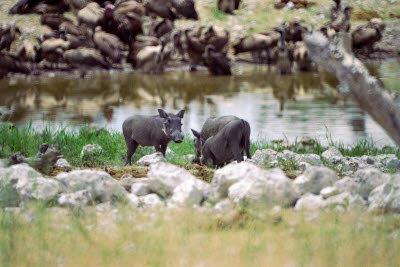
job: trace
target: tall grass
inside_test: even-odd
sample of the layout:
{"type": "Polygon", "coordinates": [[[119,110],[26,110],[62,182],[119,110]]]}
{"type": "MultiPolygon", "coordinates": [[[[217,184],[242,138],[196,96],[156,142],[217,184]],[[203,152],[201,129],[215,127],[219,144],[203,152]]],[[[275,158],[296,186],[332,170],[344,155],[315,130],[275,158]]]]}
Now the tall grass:
{"type": "MultiPolygon", "coordinates": [[[[46,143],[54,145],[61,151],[64,156],[73,166],[82,167],[122,166],[125,162],[126,147],[122,132],[104,130],[100,131],[86,127],[78,129],[62,128],[54,128],[47,126],[42,130],[35,129],[30,125],[22,127],[11,127],[8,124],[0,125],[0,158],[7,158],[11,153],[20,152],[26,157],[34,157],[38,151],[41,144],[46,143]],[[82,148],[88,144],[99,144],[105,151],[95,161],[88,159],[82,159],[80,155],[82,148]]],[[[373,140],[360,140],[354,145],[348,146],[331,141],[330,145],[338,148],[344,156],[354,156],[369,155],[388,154],[393,153],[399,156],[399,150],[395,147],[377,147],[373,140]]],[[[251,154],[254,154],[256,150],[270,148],[280,152],[286,149],[303,154],[312,153],[320,155],[328,148],[317,141],[308,146],[303,146],[297,139],[288,147],[282,143],[272,143],[266,140],[256,140],[251,142],[251,154]]],[[[195,153],[192,137],[187,134],[183,143],[179,144],[171,142],[168,147],[174,152],[174,156],[168,159],[170,162],[185,166],[191,164],[191,161],[181,159],[185,155],[195,153]]],[[[152,153],[153,147],[139,147],[134,156],[133,160],[136,161],[144,155],[152,153]]]]}
{"type": "Polygon", "coordinates": [[[0,266],[397,266],[400,261],[400,240],[394,236],[399,232],[400,219],[389,215],[374,218],[370,215],[350,214],[339,217],[332,213],[321,215],[317,221],[310,222],[301,214],[296,214],[289,210],[283,211],[281,215],[270,215],[265,209],[249,207],[235,210],[225,215],[197,212],[193,210],[168,210],[153,212],[140,212],[120,206],[116,211],[99,213],[90,208],[81,216],[68,211],[54,212],[40,207],[26,211],[23,216],[4,211],[0,215],[0,266]]]}

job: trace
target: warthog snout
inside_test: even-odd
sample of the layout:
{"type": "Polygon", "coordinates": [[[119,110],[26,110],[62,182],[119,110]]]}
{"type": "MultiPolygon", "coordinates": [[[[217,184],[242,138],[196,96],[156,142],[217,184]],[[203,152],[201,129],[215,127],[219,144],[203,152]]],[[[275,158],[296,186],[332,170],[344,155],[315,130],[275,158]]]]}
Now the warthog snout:
{"type": "Polygon", "coordinates": [[[184,135],[179,131],[178,130],[174,131],[171,135],[172,142],[173,140],[176,143],[182,143],[184,139],[184,135]]]}

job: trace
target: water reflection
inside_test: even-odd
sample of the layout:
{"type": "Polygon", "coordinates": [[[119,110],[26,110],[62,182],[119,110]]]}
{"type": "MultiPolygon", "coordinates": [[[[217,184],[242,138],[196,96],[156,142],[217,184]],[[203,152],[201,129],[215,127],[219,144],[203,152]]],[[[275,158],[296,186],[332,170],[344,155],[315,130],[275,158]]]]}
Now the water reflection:
{"type": "MultiPolygon", "coordinates": [[[[351,102],[333,104],[341,97],[333,94],[330,88],[338,86],[336,78],[326,73],[298,73],[294,75],[277,76],[275,70],[265,67],[243,66],[235,69],[235,75],[230,77],[213,77],[204,72],[191,73],[178,71],[155,76],[135,73],[113,73],[93,74],[81,79],[78,74],[58,75],[50,77],[25,77],[0,80],[0,111],[3,121],[8,120],[20,125],[32,122],[35,127],[44,124],[66,125],[72,122],[78,124],[88,123],[92,122],[119,130],[124,119],[133,113],[146,114],[154,114],[158,106],[170,110],[178,110],[185,107],[184,127],[187,132],[192,128],[199,129],[207,117],[212,115],[233,114],[247,119],[252,127],[252,138],[261,137],[271,139],[286,137],[292,140],[303,135],[324,137],[327,127],[331,133],[333,138],[349,144],[362,137],[370,136],[387,145],[389,139],[372,120],[351,102]]],[[[374,74],[387,80],[379,64],[373,64],[369,66],[374,74]]]]}

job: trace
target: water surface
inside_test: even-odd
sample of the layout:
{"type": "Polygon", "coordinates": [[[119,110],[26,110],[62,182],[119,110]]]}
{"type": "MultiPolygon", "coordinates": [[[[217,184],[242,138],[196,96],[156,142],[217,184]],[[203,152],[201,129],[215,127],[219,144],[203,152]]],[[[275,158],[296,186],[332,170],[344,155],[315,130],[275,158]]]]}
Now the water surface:
{"type": "MultiPolygon", "coordinates": [[[[157,107],[176,112],[182,109],[186,110],[183,127],[185,132],[190,132],[190,127],[199,130],[207,117],[231,114],[247,119],[251,126],[253,140],[260,138],[269,140],[286,138],[291,141],[305,135],[316,137],[323,143],[327,142],[326,136],[330,135],[334,141],[339,141],[349,145],[361,139],[371,138],[381,145],[392,144],[391,140],[377,124],[351,100],[343,101],[333,87],[337,86],[336,78],[324,73],[299,73],[287,76],[277,76],[274,69],[257,66],[241,66],[236,68],[232,77],[212,77],[206,72],[193,72],[175,71],[156,76],[137,73],[118,72],[90,74],[83,78],[76,74],[54,74],[37,77],[13,77],[0,80],[0,110],[3,122],[9,120],[18,125],[25,125],[32,122],[33,126],[39,128],[49,124],[59,127],[75,125],[79,127],[88,123],[93,123],[120,131],[124,119],[133,114],[157,114],[157,107]]],[[[400,63],[396,62],[369,63],[370,71],[388,87],[395,90],[400,84],[400,63]]]]}

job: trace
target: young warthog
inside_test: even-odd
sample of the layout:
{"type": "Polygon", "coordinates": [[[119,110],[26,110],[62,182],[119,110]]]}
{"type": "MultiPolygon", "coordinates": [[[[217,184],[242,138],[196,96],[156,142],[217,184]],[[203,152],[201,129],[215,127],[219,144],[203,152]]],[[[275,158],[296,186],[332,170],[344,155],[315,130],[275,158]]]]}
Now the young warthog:
{"type": "Polygon", "coordinates": [[[214,136],[230,122],[234,120],[239,120],[241,119],[235,116],[229,115],[228,116],[212,117],[208,118],[204,124],[200,132],[200,133],[192,129],[191,129],[194,136],[195,136],[194,140],[194,144],[196,153],[196,158],[192,161],[195,163],[200,163],[200,160],[203,146],[205,141],[212,136],[214,136]]]}
{"type": "Polygon", "coordinates": [[[233,160],[237,160],[240,163],[243,159],[243,149],[246,153],[248,158],[251,158],[250,151],[250,126],[248,122],[244,120],[240,119],[241,120],[234,120],[230,122],[220,131],[216,135],[209,138],[204,144],[202,151],[201,165],[210,165],[211,160],[213,165],[223,166],[226,163],[228,163],[233,160]]]}
{"type": "Polygon", "coordinates": [[[131,159],[136,150],[138,145],[145,146],[154,146],[157,152],[161,152],[165,156],[168,143],[172,140],[176,143],[181,143],[184,138],[181,128],[182,124],[181,119],[183,118],[185,110],[181,110],[175,115],[170,113],[166,113],[163,109],[158,109],[159,116],[151,116],[135,115],[130,117],[125,120],[122,126],[125,140],[128,149],[125,167],[129,163],[131,166],[131,159]]]}

